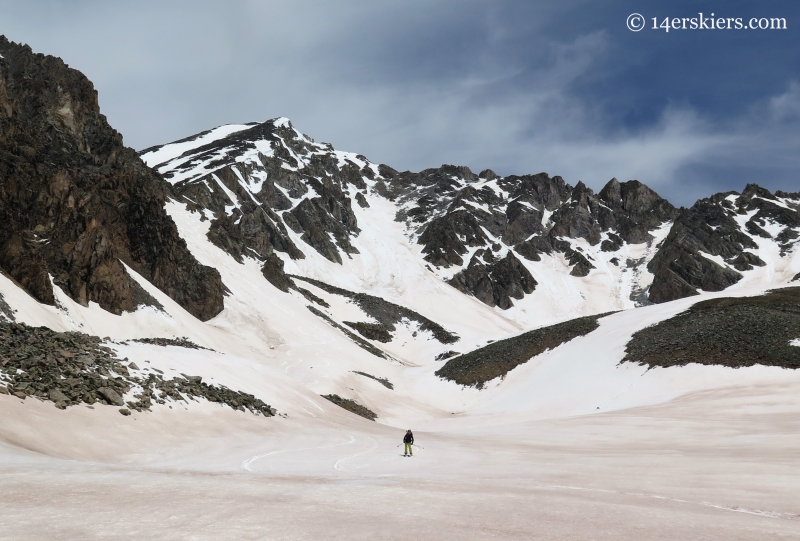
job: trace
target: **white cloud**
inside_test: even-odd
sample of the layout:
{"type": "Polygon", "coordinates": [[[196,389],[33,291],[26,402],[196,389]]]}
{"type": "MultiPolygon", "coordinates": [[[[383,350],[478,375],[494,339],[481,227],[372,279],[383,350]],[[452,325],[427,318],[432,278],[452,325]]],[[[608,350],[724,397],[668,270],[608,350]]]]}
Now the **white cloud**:
{"type": "Polygon", "coordinates": [[[769,109],[772,116],[776,121],[793,120],[800,118],[800,84],[796,81],[792,81],[789,86],[786,92],[772,98],[769,102],[769,109]]]}
{"type": "MultiPolygon", "coordinates": [[[[785,91],[742,113],[733,112],[722,124],[683,104],[666,106],[657,121],[636,130],[623,128],[584,93],[577,98],[575,86],[590,86],[592,77],[614,53],[607,32],[593,32],[571,40],[538,30],[563,3],[545,8],[527,24],[524,36],[487,2],[409,0],[401,4],[361,0],[338,3],[272,1],[235,1],[199,6],[193,2],[123,4],[95,2],[31,4],[14,3],[4,14],[12,39],[30,42],[35,50],[61,56],[96,82],[103,111],[131,145],[139,148],[172,140],[218,125],[287,116],[308,135],[399,168],[417,170],[446,163],[468,164],[475,169],[490,167],[504,174],[546,172],[563,175],[572,185],[580,179],[597,189],[613,176],[623,180],[636,178],[687,205],[690,192],[681,187],[687,169],[719,166],[764,167],[799,162],[800,85],[794,82],[785,91]]],[[[701,193],[705,180],[695,179],[701,193]]]]}

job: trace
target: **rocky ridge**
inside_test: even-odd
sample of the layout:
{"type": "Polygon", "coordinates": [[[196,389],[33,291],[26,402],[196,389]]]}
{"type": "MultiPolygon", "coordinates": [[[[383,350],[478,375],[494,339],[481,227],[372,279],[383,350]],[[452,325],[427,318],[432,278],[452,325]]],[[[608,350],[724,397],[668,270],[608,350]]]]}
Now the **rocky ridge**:
{"type": "Polygon", "coordinates": [[[426,262],[439,269],[457,269],[447,280],[449,284],[489,305],[506,309],[535,290],[537,282],[520,258],[534,262],[561,254],[574,277],[586,277],[593,268],[593,256],[574,241],[581,239],[605,252],[618,250],[626,243],[645,243],[653,240],[652,231],[675,218],[678,210],[641,183],[610,181],[598,195],[581,183],[573,188],[560,178],[544,174],[500,177],[487,169],[476,176],[468,167],[448,165],[415,173],[397,171],[386,165],[375,165],[361,155],[338,151],[325,143],[318,143],[295,129],[287,119],[280,118],[257,124],[222,126],[175,143],[143,150],[141,156],[172,184],[172,196],[211,222],[207,238],[237,259],[252,257],[262,261],[265,277],[285,292],[292,286],[284,276],[278,252],[292,259],[303,258],[310,248],[334,263],[357,254],[350,240],[360,232],[352,205],[368,206],[365,195],[379,195],[396,203],[398,220],[405,223],[409,236],[421,245],[426,262]]]}
{"type": "Polygon", "coordinates": [[[316,308],[308,304],[307,308],[310,312],[324,320],[330,325],[340,331],[357,345],[366,351],[377,357],[389,360],[393,359],[388,354],[363,338],[362,338],[335,321],[328,315],[316,308]]]}
{"type": "Polygon", "coordinates": [[[367,161],[335,152],[330,145],[320,144],[294,129],[288,119],[278,118],[259,124],[221,127],[163,147],[152,147],[141,152],[142,157],[172,184],[172,195],[211,222],[208,239],[240,261],[243,256],[266,261],[276,250],[293,259],[306,257],[288,232],[293,231],[305,245],[333,262],[341,263],[343,256],[358,253],[349,240],[359,232],[348,187],[367,189],[360,173],[367,161]],[[177,154],[171,150],[182,145],[190,145],[189,150],[177,154]]]}
{"type": "Polygon", "coordinates": [[[393,391],[394,386],[388,379],[384,378],[377,377],[362,371],[354,371],[354,373],[358,374],[365,377],[372,379],[378,382],[385,387],[393,391]]]}
{"type": "Polygon", "coordinates": [[[445,166],[417,173],[398,173],[382,166],[381,171],[390,177],[389,185],[382,193],[399,204],[398,219],[417,235],[427,261],[438,267],[461,267],[448,283],[490,305],[506,309],[514,305],[512,299],[521,299],[535,290],[537,282],[515,254],[533,262],[541,261],[542,255],[562,254],[573,277],[585,277],[594,267],[593,256],[573,241],[581,239],[605,252],[618,251],[624,243],[639,244],[654,240],[651,231],[674,219],[678,210],[639,181],[620,183],[614,178],[597,194],[580,182],[573,188],[560,177],[551,177],[545,173],[534,175],[499,177],[489,169],[476,175],[467,167],[445,166]]]}
{"type": "Polygon", "coordinates": [[[199,264],[179,236],[175,224],[163,209],[170,187],[131,150],[123,145],[121,135],[111,128],[99,109],[97,93],[89,80],[57,58],[33,53],[28,46],[15,44],[0,35],[0,221],[0,269],[39,302],[56,306],[55,285],[84,307],[93,301],[115,315],[145,305],[160,306],[131,275],[132,269],[201,320],[208,320],[223,309],[223,287],[217,270],[199,264]]]}
{"type": "Polygon", "coordinates": [[[396,325],[404,321],[416,324],[420,332],[428,332],[442,344],[450,344],[458,341],[459,337],[436,323],[418,313],[375,296],[362,293],[357,293],[333,286],[317,280],[297,276],[293,278],[307,282],[326,292],[347,298],[360,307],[363,312],[377,321],[377,323],[361,322],[343,322],[348,326],[356,330],[366,338],[383,342],[390,342],[393,338],[392,333],[396,331],[396,325]]]}
{"type": "MultiPolygon", "coordinates": [[[[334,263],[358,255],[350,240],[360,235],[353,205],[368,208],[367,196],[379,196],[396,203],[396,220],[404,224],[409,238],[420,245],[425,262],[452,286],[490,306],[508,309],[539,286],[530,269],[545,258],[561,260],[573,278],[588,277],[594,270],[601,252],[617,266],[624,264],[636,278],[630,296],[636,305],[672,300],[704,290],[717,291],[737,282],[742,273],[761,261],[746,249],[755,246],[752,235],[774,237],[786,255],[797,242],[797,198],[791,194],[778,195],[751,184],[742,194],[718,194],[687,209],[678,209],[641,182],[611,180],[597,194],[580,182],[575,187],[547,174],[500,177],[488,168],[477,175],[465,166],[446,165],[414,173],[372,163],[362,155],[338,151],[297,131],[285,117],[258,124],[222,126],[175,143],[142,151],[142,156],[172,183],[174,196],[212,223],[207,237],[235,258],[252,257],[262,261],[265,278],[286,292],[291,286],[276,251],[291,259],[303,258],[310,248],[334,263]],[[626,257],[628,245],[650,245],[666,236],[669,229],[669,237],[638,260],[626,257]],[[761,224],[781,223],[786,230],[772,236],[761,224]],[[741,223],[731,217],[731,211],[748,219],[741,223]],[[711,259],[719,254],[723,264],[711,259]]],[[[377,340],[387,339],[378,329],[362,329],[377,340]]]]}

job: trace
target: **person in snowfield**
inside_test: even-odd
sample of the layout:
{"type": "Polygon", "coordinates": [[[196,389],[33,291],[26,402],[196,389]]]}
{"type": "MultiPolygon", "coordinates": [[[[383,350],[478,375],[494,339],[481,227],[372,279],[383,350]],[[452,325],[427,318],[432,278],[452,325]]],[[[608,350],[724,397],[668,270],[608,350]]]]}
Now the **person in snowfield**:
{"type": "Polygon", "coordinates": [[[404,456],[413,456],[412,446],[414,442],[414,438],[413,434],[409,428],[404,436],[403,440],[404,446],[404,456]]]}

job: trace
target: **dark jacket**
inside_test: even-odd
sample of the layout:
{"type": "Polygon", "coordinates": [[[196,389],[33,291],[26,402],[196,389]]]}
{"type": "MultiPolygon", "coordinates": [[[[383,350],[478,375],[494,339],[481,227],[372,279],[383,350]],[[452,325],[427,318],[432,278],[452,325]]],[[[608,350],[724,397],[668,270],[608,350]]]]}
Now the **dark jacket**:
{"type": "Polygon", "coordinates": [[[405,443],[409,443],[413,444],[414,443],[414,439],[413,434],[409,430],[405,435],[403,439],[404,444],[405,443]]]}

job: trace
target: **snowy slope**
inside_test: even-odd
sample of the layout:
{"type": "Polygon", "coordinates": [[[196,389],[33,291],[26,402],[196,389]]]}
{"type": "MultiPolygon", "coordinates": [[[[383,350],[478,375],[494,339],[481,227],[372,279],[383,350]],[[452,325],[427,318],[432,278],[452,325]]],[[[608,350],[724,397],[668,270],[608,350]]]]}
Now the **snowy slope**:
{"type": "MultiPolygon", "coordinates": [[[[276,222],[289,242],[303,252],[303,259],[294,258],[279,246],[274,247],[284,261],[286,272],[314,278],[344,288],[380,296],[429,316],[439,323],[449,318],[458,327],[460,316],[470,317],[503,333],[588,314],[634,307],[636,294],[646,289],[652,277],[645,268],[657,245],[668,233],[669,223],[654,230],[653,238],[645,243],[624,246],[615,252],[604,252],[582,239],[569,239],[570,244],[587,255],[597,267],[585,278],[569,277],[570,265],[560,252],[544,255],[542,262],[521,261],[539,285],[534,293],[514,302],[512,310],[484,309],[477,303],[469,302],[451,286],[445,284],[459,269],[437,267],[424,260],[423,246],[418,243],[420,233],[394,217],[409,204],[399,204],[380,195],[382,179],[378,167],[357,154],[335,151],[328,145],[316,143],[295,129],[284,119],[277,119],[267,136],[262,124],[260,133],[245,138],[239,126],[217,128],[191,142],[180,142],[143,153],[142,157],[185,194],[191,208],[206,215],[210,209],[223,212],[234,220],[241,220],[241,206],[265,201],[264,181],[271,171],[266,161],[275,159],[275,148],[287,153],[292,162],[280,161],[279,168],[286,171],[300,171],[299,181],[311,186],[306,179],[316,172],[319,179],[331,175],[328,169],[321,174],[311,166],[320,158],[329,159],[338,169],[350,163],[358,170],[371,169],[374,179],[361,173],[357,183],[341,182],[342,196],[354,202],[359,192],[369,206],[351,205],[359,230],[351,232],[349,242],[358,252],[345,255],[339,264],[310,247],[302,238],[303,234],[276,222]],[[204,187],[204,198],[212,200],[217,194],[222,202],[197,209],[196,185],[204,187]],[[229,130],[242,137],[231,140],[224,139],[229,130]],[[223,179],[222,171],[233,171],[228,182],[223,179]],[[214,145],[210,143],[215,134],[221,135],[214,145]]],[[[295,198],[277,179],[274,189],[287,197],[289,207],[274,213],[283,217],[316,193],[314,187],[295,198]]],[[[496,180],[468,184],[472,189],[488,189],[503,193],[496,180]]],[[[452,178],[458,190],[468,185],[463,179],[452,178]]],[[[506,248],[497,255],[502,258],[510,250],[506,248]]]]}
{"type": "MultiPolygon", "coordinates": [[[[555,212],[528,202],[532,197],[514,187],[528,181],[505,179],[482,173],[479,178],[464,168],[447,167],[418,174],[397,173],[384,166],[376,166],[360,155],[333,150],[330,145],[317,143],[294,128],[287,119],[281,118],[258,125],[220,127],[192,140],[170,144],[141,154],[144,160],[155,167],[189,199],[187,207],[204,215],[221,212],[240,223],[248,216],[246,206],[274,207],[269,216],[286,241],[303,254],[299,258],[279,242],[272,242],[276,253],[284,262],[286,272],[312,278],[353,291],[376,295],[417,311],[442,324],[449,320],[458,328],[467,312],[476,311],[475,318],[501,333],[549,324],[583,315],[630,308],[647,303],[647,291],[654,279],[648,266],[672,229],[672,221],[664,221],[645,232],[643,242],[613,242],[614,228],[603,230],[590,217],[581,217],[575,198],[586,197],[586,190],[564,202],[555,212]],[[599,232],[595,240],[593,229],[584,237],[578,227],[574,236],[554,236],[563,248],[539,255],[539,261],[516,257],[537,283],[533,292],[514,299],[511,308],[485,310],[477,303],[466,303],[445,283],[464,270],[475,253],[493,244],[491,260],[500,260],[521,249],[495,236],[481,224],[484,240],[467,246],[462,265],[432,264],[419,237],[436,219],[463,208],[497,217],[512,199],[534,212],[541,211],[541,230],[560,231],[560,222],[573,226],[577,216],[599,232]],[[335,260],[308,243],[308,229],[295,230],[291,214],[315,195],[321,195],[319,181],[328,179],[341,190],[338,196],[354,219],[347,233],[348,253],[335,260]],[[590,267],[584,276],[575,276],[571,253],[585,260],[590,267]],[[269,196],[270,184],[286,198],[279,203],[269,196]],[[197,185],[204,187],[205,209],[195,196],[197,185]],[[286,170],[295,175],[289,180],[278,178],[286,170]],[[223,202],[213,204],[216,195],[223,202]]],[[[754,280],[767,287],[788,282],[792,277],[794,244],[756,237],[757,254],[767,265],[743,271],[744,284],[754,280]]],[[[783,207],[796,209],[800,198],[774,198],[783,207]]],[[[735,217],[742,230],[759,209],[735,217]]],[[[589,204],[613,212],[600,200],[589,196],[589,204]]],[[[719,260],[718,265],[731,269],[731,261],[719,260]]],[[[774,226],[776,236],[785,226],[774,226]]]]}
{"type": "MultiPolygon", "coordinates": [[[[613,230],[601,231],[598,243],[579,235],[554,237],[563,247],[538,256],[538,260],[517,258],[537,282],[534,292],[516,298],[509,309],[491,306],[447,283],[481,247],[471,246],[462,266],[433,265],[420,241],[422,226],[399,218],[420,201],[406,191],[402,197],[390,194],[390,173],[357,154],[337,151],[298,132],[286,118],[265,123],[225,126],[142,154],[174,186],[174,196],[166,208],[191,252],[202,263],[218,270],[227,289],[224,311],[203,324],[131,269],[127,270],[159,304],[114,316],[92,303],[84,308],[57,288],[57,307],[38,304],[5,276],[0,276],[0,293],[17,321],[108,337],[121,356],[176,374],[181,371],[261,396],[280,411],[311,417],[336,409],[319,395],[334,394],[354,399],[377,413],[381,423],[431,422],[454,415],[565,416],[663,402],[688,391],[740,382],[763,372],[770,379],[775,371],[757,368],[737,371],[705,367],[646,371],[634,366],[617,367],[631,333],[682,310],[709,293],[671,303],[636,308],[654,277],[647,267],[672,230],[672,221],[650,229],[643,243],[624,242],[608,249],[613,230]],[[543,354],[481,390],[464,389],[433,374],[442,364],[434,358],[448,351],[465,352],[530,329],[586,315],[616,310],[625,311],[605,318],[599,331],[543,354]],[[265,269],[271,257],[279,257],[286,276],[306,277],[356,294],[364,293],[408,309],[459,337],[457,343],[443,343],[413,319],[401,318],[387,343],[359,335],[348,322],[380,323],[352,299],[295,278],[297,288],[281,289],[267,277],[265,269]],[[120,341],[144,337],[183,337],[215,351],[188,351],[120,341]],[[579,253],[592,264],[585,276],[575,276],[569,253],[579,253]],[[390,389],[356,371],[387,379],[395,388],[390,389]],[[373,352],[359,346],[358,341],[371,344],[373,352]]],[[[800,270],[800,256],[785,225],[768,217],[760,223],[773,238],[753,236],[756,247],[749,250],[765,264],[741,272],[744,278],[718,295],[751,295],[790,281],[800,270]]],[[[510,186],[498,178],[462,178],[452,174],[447,181],[454,194],[493,192],[501,202],[511,199],[510,186]]],[[[541,224],[553,226],[581,209],[571,199],[554,211],[542,211],[541,224]]],[[[482,228],[498,261],[516,250],[482,228]]],[[[742,230],[760,211],[755,208],[734,216],[742,230]]],[[[796,200],[787,195],[772,200],[788,210],[796,209],[796,200]]],[[[435,206],[425,224],[450,212],[435,206]]],[[[705,255],[718,266],[733,265],[721,256],[705,255]]]]}

